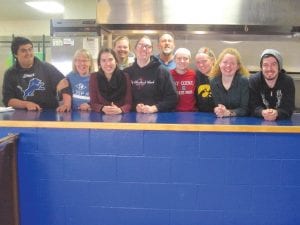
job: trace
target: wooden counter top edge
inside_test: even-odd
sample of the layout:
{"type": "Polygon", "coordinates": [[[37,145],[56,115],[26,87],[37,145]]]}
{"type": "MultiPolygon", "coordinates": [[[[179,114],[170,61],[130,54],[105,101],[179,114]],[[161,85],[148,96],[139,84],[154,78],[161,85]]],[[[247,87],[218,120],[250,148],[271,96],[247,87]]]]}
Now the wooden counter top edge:
{"type": "Polygon", "coordinates": [[[31,128],[46,128],[69,129],[100,129],[123,130],[142,130],[165,131],[186,131],[221,132],[236,132],[261,133],[265,132],[270,133],[300,133],[300,126],[284,126],[262,125],[232,125],[210,124],[170,124],[148,123],[124,123],[102,122],[67,122],[63,121],[59,122],[55,121],[54,122],[50,121],[0,121],[0,127],[8,127],[31,128]]]}

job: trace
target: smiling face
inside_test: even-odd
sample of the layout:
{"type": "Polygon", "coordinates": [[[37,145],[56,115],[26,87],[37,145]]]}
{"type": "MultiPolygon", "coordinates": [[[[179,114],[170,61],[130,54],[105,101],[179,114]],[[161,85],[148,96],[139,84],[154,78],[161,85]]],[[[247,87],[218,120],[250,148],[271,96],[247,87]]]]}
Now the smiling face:
{"type": "Polygon", "coordinates": [[[91,65],[91,61],[87,56],[83,54],[79,54],[75,59],[75,65],[77,72],[81,75],[85,75],[89,74],[91,65]]]}
{"type": "Polygon", "coordinates": [[[139,41],[136,45],[135,51],[137,60],[139,61],[146,62],[149,60],[152,53],[153,48],[151,40],[145,37],[144,37],[139,40],[139,41]]]}
{"type": "Polygon", "coordinates": [[[198,70],[205,75],[208,75],[214,63],[214,62],[207,54],[203,53],[198,53],[195,57],[195,63],[198,70]]]}
{"type": "Polygon", "coordinates": [[[34,61],[34,55],[33,46],[30,44],[26,44],[24,45],[20,45],[15,56],[18,61],[18,62],[22,68],[29,68],[33,65],[34,61]]]}
{"type": "Polygon", "coordinates": [[[104,71],[105,75],[112,75],[117,66],[117,63],[115,58],[111,53],[107,52],[103,52],[100,57],[100,66],[103,71],[104,71]]]}
{"type": "Polygon", "coordinates": [[[270,56],[262,59],[262,64],[261,64],[263,76],[264,76],[265,80],[270,81],[276,80],[278,76],[279,72],[279,67],[278,62],[275,57],[271,56],[270,56]]]}
{"type": "Polygon", "coordinates": [[[161,53],[165,55],[171,55],[175,48],[174,38],[169,34],[165,34],[160,37],[158,47],[161,53]]]}
{"type": "Polygon", "coordinates": [[[239,65],[236,56],[232,55],[228,53],[226,54],[225,54],[223,58],[220,62],[219,66],[222,74],[224,76],[234,76],[237,71],[238,71],[239,67],[239,65]]]}
{"type": "Polygon", "coordinates": [[[190,62],[191,54],[189,50],[185,48],[180,48],[176,51],[175,55],[176,71],[180,74],[184,74],[188,69],[190,62]]]}
{"type": "Polygon", "coordinates": [[[128,58],[128,55],[130,50],[129,45],[129,41],[126,39],[121,39],[119,40],[115,43],[114,50],[116,53],[118,58],[122,60],[128,58]]]}

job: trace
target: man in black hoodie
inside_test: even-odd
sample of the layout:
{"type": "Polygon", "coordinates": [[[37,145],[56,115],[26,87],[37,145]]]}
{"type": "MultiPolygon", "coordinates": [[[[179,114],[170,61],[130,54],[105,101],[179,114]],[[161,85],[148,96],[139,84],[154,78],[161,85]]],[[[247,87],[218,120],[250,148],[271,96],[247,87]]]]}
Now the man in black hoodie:
{"type": "Polygon", "coordinates": [[[256,74],[251,76],[249,80],[250,92],[250,109],[253,116],[262,117],[268,121],[273,121],[279,119],[286,119],[291,117],[293,113],[295,106],[295,88],[293,79],[289,76],[288,76],[283,68],[283,62],[281,54],[277,50],[271,49],[267,49],[262,52],[260,63],[261,71],[256,74]]]}
{"type": "Polygon", "coordinates": [[[151,40],[148,36],[144,36],[138,40],[135,47],[136,60],[133,65],[125,69],[124,71],[129,74],[131,80],[132,86],[133,106],[133,110],[140,113],[148,113],[163,112],[172,111],[175,109],[177,102],[177,94],[176,87],[171,75],[167,69],[158,61],[158,59],[152,56],[152,52],[153,48],[151,40]]]}

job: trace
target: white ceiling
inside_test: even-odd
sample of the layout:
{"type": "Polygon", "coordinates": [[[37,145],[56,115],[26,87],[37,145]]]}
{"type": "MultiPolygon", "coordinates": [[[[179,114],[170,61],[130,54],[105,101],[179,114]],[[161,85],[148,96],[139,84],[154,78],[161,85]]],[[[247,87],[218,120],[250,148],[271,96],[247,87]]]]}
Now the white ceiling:
{"type": "Polygon", "coordinates": [[[96,19],[96,10],[97,0],[64,0],[65,9],[65,13],[63,15],[47,14],[42,13],[36,10],[25,4],[25,0],[0,0],[0,20],[37,20],[60,19],[96,19]]]}

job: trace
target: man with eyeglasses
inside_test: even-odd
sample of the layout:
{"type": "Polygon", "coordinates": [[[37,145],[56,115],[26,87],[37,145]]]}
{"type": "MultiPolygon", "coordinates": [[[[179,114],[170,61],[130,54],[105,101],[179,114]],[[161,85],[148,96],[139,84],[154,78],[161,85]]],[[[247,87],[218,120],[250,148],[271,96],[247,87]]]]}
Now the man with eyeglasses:
{"type": "Polygon", "coordinates": [[[71,97],[69,88],[62,84],[64,77],[65,76],[52,65],[46,62],[42,62],[38,58],[34,56],[33,43],[28,39],[24,37],[15,37],[12,42],[11,49],[13,55],[16,60],[15,64],[6,71],[4,75],[3,88],[2,90],[3,94],[3,102],[5,106],[10,106],[14,108],[25,109],[33,111],[39,111],[45,108],[56,108],[56,111],[61,112],[70,111],[71,105],[71,97]],[[62,101],[59,105],[58,93],[62,94],[62,101]],[[65,87],[61,89],[58,87],[65,87]]]}
{"type": "Polygon", "coordinates": [[[272,121],[280,119],[287,119],[291,117],[293,113],[295,106],[295,88],[293,79],[289,76],[288,76],[283,68],[283,60],[281,54],[277,50],[273,49],[267,49],[262,52],[260,63],[261,71],[251,76],[249,80],[250,92],[250,106],[251,112],[253,116],[261,117],[268,121],[272,121]]]}

